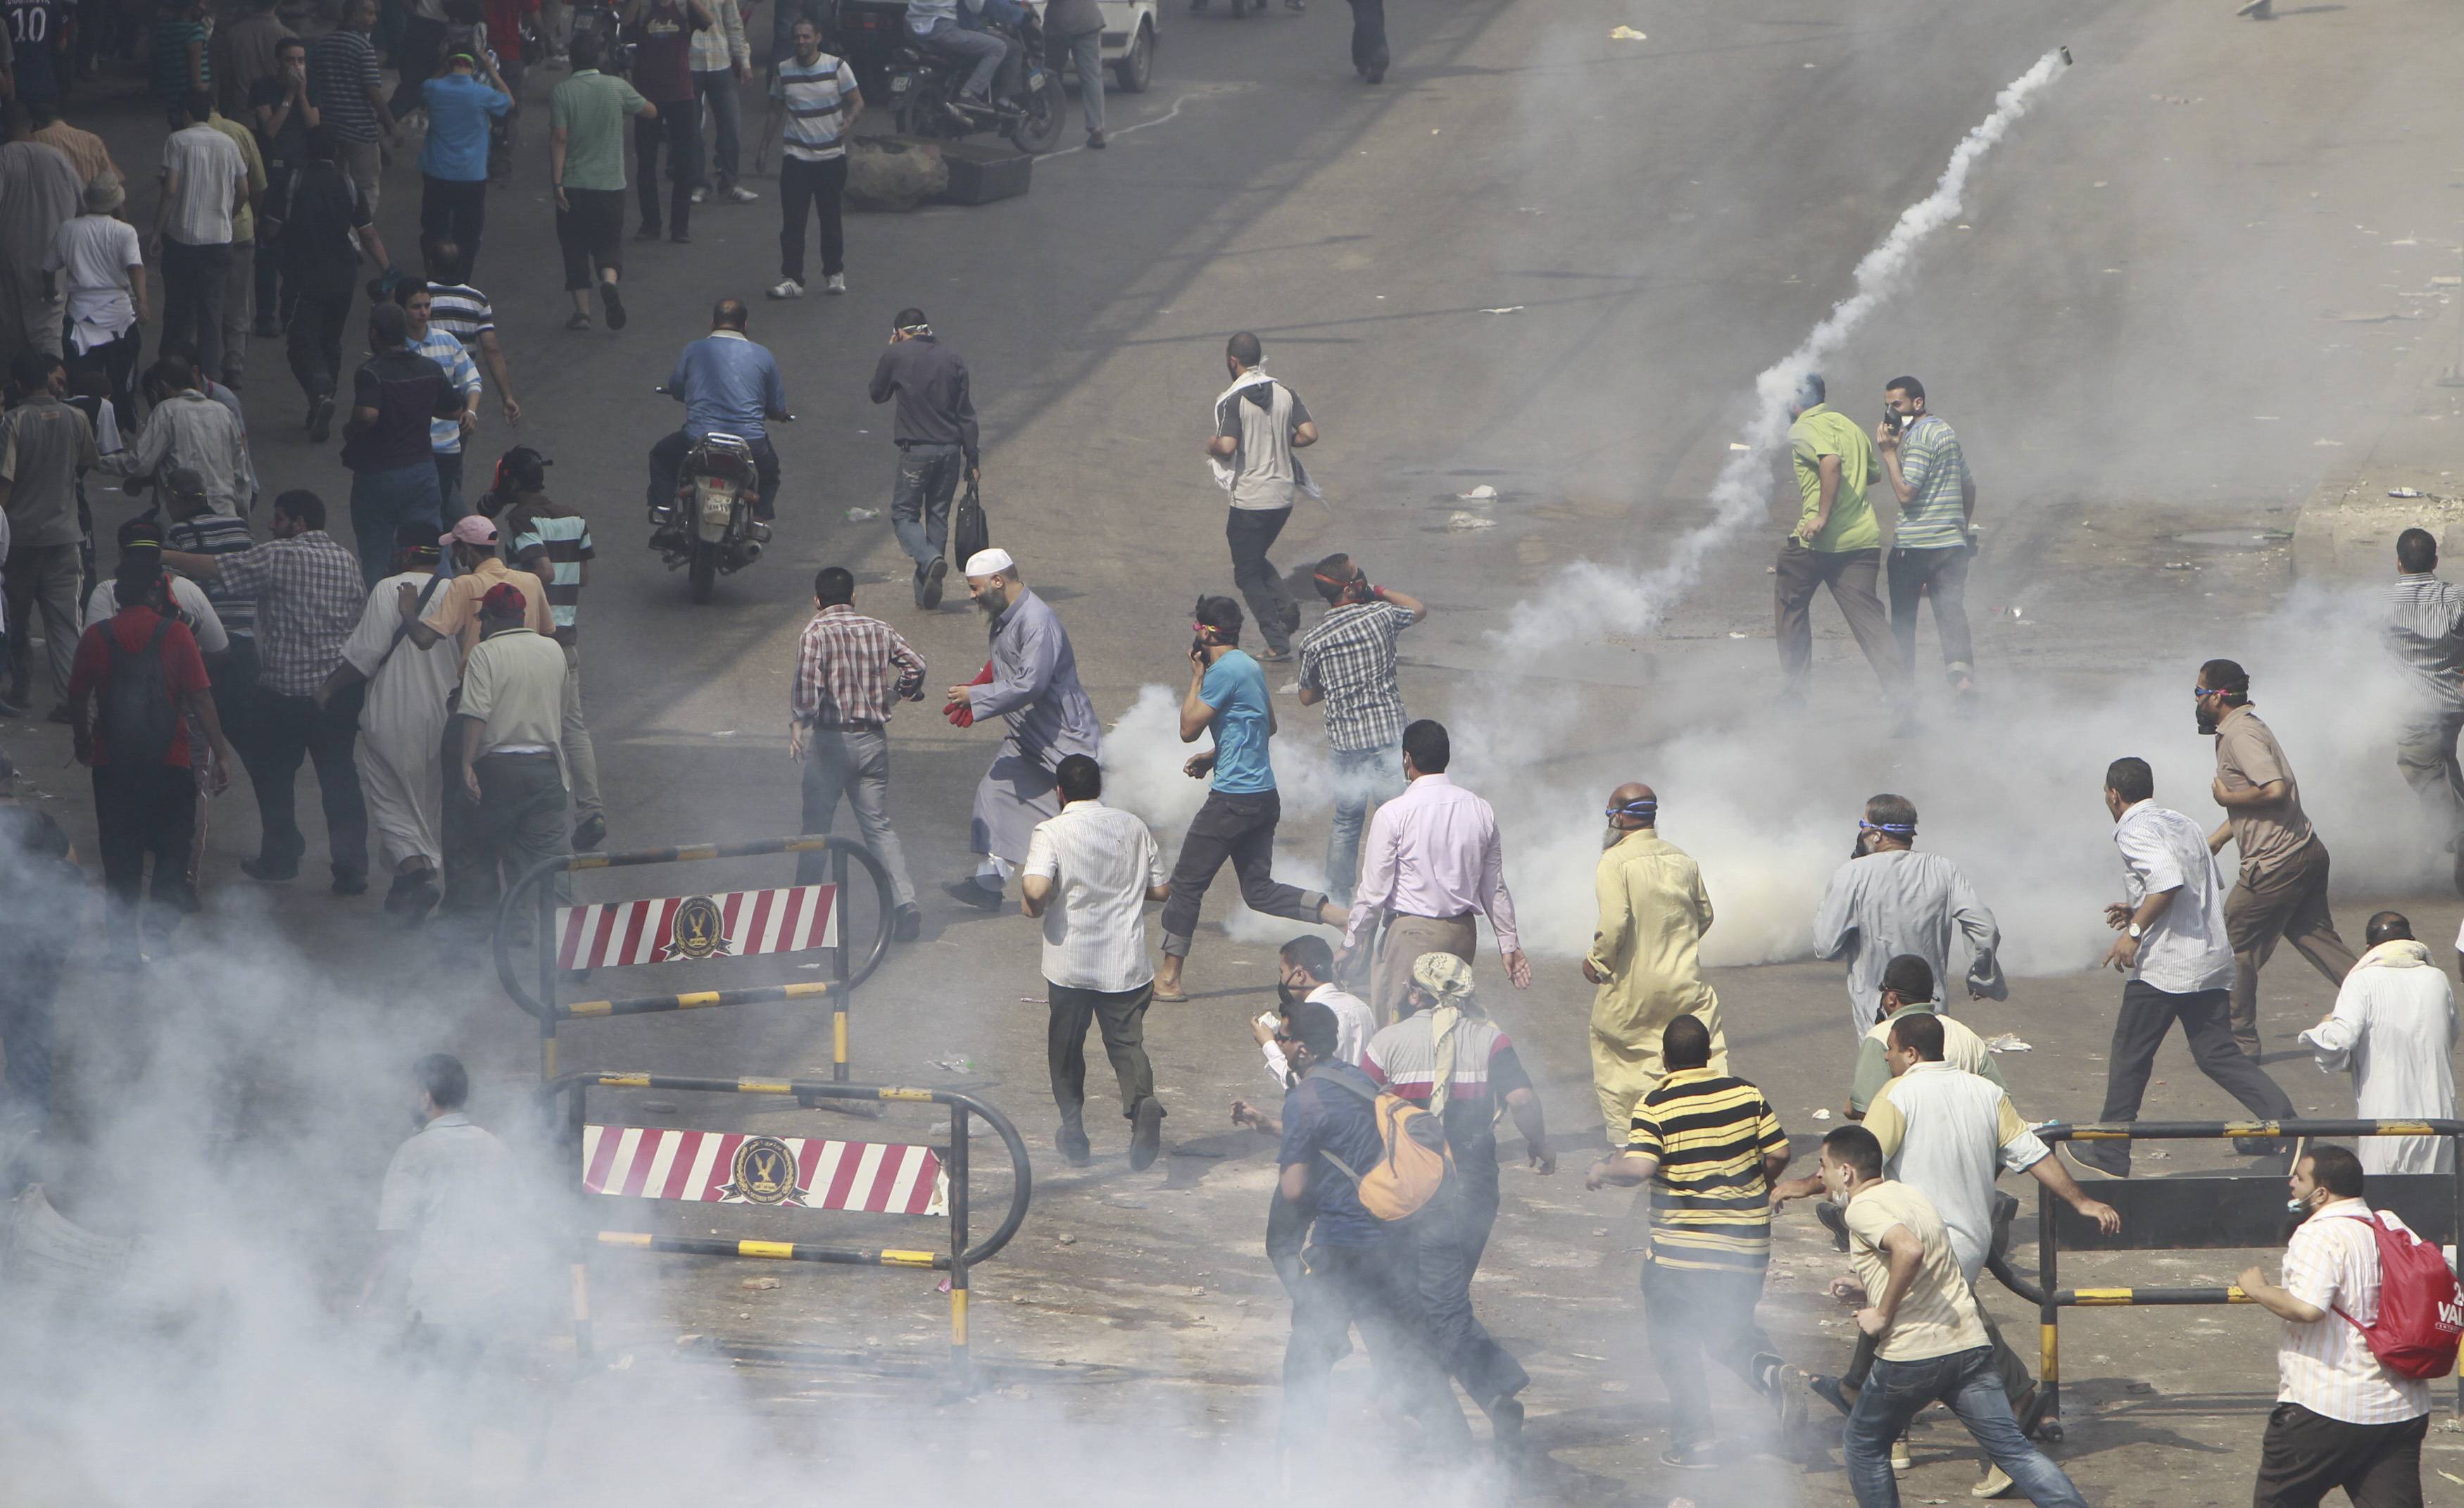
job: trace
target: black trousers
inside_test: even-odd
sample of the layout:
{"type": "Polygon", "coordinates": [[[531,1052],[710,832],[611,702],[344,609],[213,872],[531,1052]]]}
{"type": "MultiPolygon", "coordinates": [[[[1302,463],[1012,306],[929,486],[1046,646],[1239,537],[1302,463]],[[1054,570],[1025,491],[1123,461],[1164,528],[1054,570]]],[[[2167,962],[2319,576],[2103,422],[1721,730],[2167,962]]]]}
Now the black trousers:
{"type": "Polygon", "coordinates": [[[296,819],[296,783],[303,758],[313,763],[327,828],[332,876],[337,880],[364,880],[368,870],[366,809],[353,754],[363,690],[357,686],[318,709],[312,697],[270,693],[260,687],[255,701],[254,756],[248,771],[259,808],[262,830],[258,863],[275,872],[296,871],[307,846],[296,819]]]}
{"type": "Polygon", "coordinates": [[[1647,1258],[1641,1267],[1641,1285],[1647,1306],[1649,1349],[1669,1401],[1673,1442],[1682,1447],[1702,1443],[1714,1437],[1706,1361],[1719,1364],[1760,1392],[1771,1370],[1781,1362],[1756,1322],[1755,1311],[1764,1284],[1764,1270],[1730,1272],[1671,1267],[1647,1258]]]}
{"type": "Polygon", "coordinates": [[[304,395],[312,401],[337,394],[341,372],[342,337],[354,307],[355,293],[347,278],[338,280],[304,277],[294,272],[286,282],[296,301],[287,328],[287,353],[291,369],[304,395]]]}
{"type": "MultiPolygon", "coordinates": [[[[260,235],[258,251],[253,262],[255,322],[257,330],[262,332],[287,323],[292,297],[284,287],[283,261],[277,245],[260,235]]],[[[269,158],[265,164],[269,184],[279,185],[285,182],[291,164],[269,158]]]]}
{"type": "Polygon", "coordinates": [[[420,219],[422,238],[451,240],[462,251],[466,281],[474,268],[485,221],[486,181],[452,181],[424,175],[420,219]]]}
{"type": "Polygon", "coordinates": [[[1266,555],[1290,516],[1289,507],[1274,510],[1230,509],[1225,531],[1237,586],[1246,601],[1252,619],[1270,650],[1280,655],[1289,650],[1290,637],[1300,623],[1300,612],[1266,555]]]}
{"type": "Polygon", "coordinates": [[[1389,65],[1389,50],[1385,28],[1384,0],[1351,0],[1353,23],[1351,47],[1352,60],[1356,72],[1365,77],[1373,74],[1382,74],[1389,65]]]}
{"type": "Polygon", "coordinates": [[[257,688],[259,666],[254,635],[234,632],[229,636],[230,647],[222,664],[214,667],[210,691],[218,721],[245,771],[253,773],[256,765],[256,741],[262,727],[257,688]]]}
{"type": "Polygon", "coordinates": [[[1166,954],[1186,958],[1204,893],[1227,859],[1233,863],[1245,903],[1258,913],[1315,924],[1325,896],[1274,881],[1271,872],[1273,840],[1280,814],[1279,793],[1269,791],[1243,796],[1211,791],[1186,831],[1160,920],[1166,954]]]}
{"type": "Polygon", "coordinates": [[[1480,1322],[1472,1305],[1471,1289],[1498,1208],[1493,1194],[1484,1199],[1466,1194],[1451,1217],[1419,1233],[1419,1292],[1437,1363],[1458,1382],[1470,1399],[1487,1412],[1529,1385],[1529,1376],[1517,1360],[1499,1344],[1480,1322]]]}
{"type": "Polygon", "coordinates": [[[1956,675],[1972,671],[1972,643],[1965,604],[1966,584],[1971,557],[1965,545],[1940,548],[1890,550],[1886,564],[1891,626],[1903,660],[1914,670],[1916,627],[1921,601],[1930,597],[1937,634],[1947,673],[1956,675]]]}
{"type": "Polygon", "coordinates": [[[1143,1020],[1153,994],[1152,981],[1129,991],[1104,992],[1047,983],[1048,1024],[1047,1058],[1052,1092],[1064,1128],[1081,1127],[1087,1072],[1086,1038],[1090,1026],[1098,1027],[1118,1085],[1125,1118],[1134,1116],[1141,1103],[1154,1097],[1153,1070],[1143,1045],[1143,1020]]]}
{"type": "Polygon", "coordinates": [[[2271,1413],[2263,1438],[2261,1462],[2254,1492],[2254,1508],[2315,1508],[2331,1489],[2343,1489],[2354,1508],[2422,1508],[2420,1458],[2429,1414],[2394,1424],[2360,1425],[2322,1416],[2296,1403],[2279,1403],[2271,1413]]]}
{"type": "Polygon", "coordinates": [[[567,187],[564,191],[568,208],[556,212],[556,229],[562,257],[567,292],[591,290],[601,269],[622,273],[623,189],[601,190],[567,187]]]}
{"type": "Polygon", "coordinates": [[[668,149],[671,183],[668,217],[673,234],[689,234],[692,189],[703,186],[703,154],[699,120],[700,104],[698,98],[657,103],[657,120],[635,119],[637,186],[643,229],[655,235],[661,229],[658,185],[655,168],[662,143],[668,149]]]}
{"type": "MultiPolygon", "coordinates": [[[[195,908],[195,896],[186,875],[195,829],[197,791],[195,771],[189,766],[103,764],[92,768],[99,846],[106,895],[106,930],[113,951],[136,952],[139,944],[141,902],[147,892],[146,859],[153,861],[150,895],[156,907],[182,912],[195,908]]],[[[164,933],[171,924],[158,924],[164,933]]]]}
{"type": "Polygon", "coordinates": [[[783,220],[780,238],[782,275],[801,284],[805,280],[804,226],[808,212],[819,215],[822,273],[826,277],[844,273],[844,242],[842,196],[849,169],[845,156],[812,163],[790,156],[781,159],[779,180],[783,220]]]}
{"type": "Polygon", "coordinates": [[[414,14],[407,17],[390,57],[398,72],[398,83],[388,101],[389,112],[398,119],[423,104],[422,83],[441,71],[446,38],[446,22],[414,14]]]}
{"type": "MultiPolygon", "coordinates": [[[[2168,994],[2140,979],[2126,982],[2109,1050],[2107,1088],[2101,1122],[2129,1122],[2137,1120],[2157,1051],[2178,1020],[2199,1069],[2259,1119],[2291,1119],[2299,1113],[2286,1093],[2233,1041],[2229,1023],[2229,991],[2222,988],[2188,994],[2168,994]]],[[[2129,1142],[2074,1142],[2072,1155],[2102,1170],[2120,1175],[2128,1172],[2129,1142]]]]}
{"type": "Polygon", "coordinates": [[[101,371],[107,380],[116,420],[123,431],[133,435],[136,429],[134,375],[142,351],[143,326],[134,323],[117,339],[79,353],[64,331],[62,344],[64,363],[74,391],[77,380],[89,371],[101,371]]]}
{"type": "MultiPolygon", "coordinates": [[[[649,502],[651,507],[672,506],[676,499],[681,469],[692,447],[693,438],[681,428],[655,442],[649,456],[649,502]]],[[[758,519],[773,519],[781,471],[776,452],[766,434],[748,439],[755,460],[759,496],[756,501],[753,513],[758,519]]]]}
{"type": "Polygon", "coordinates": [[[1317,1246],[1308,1249],[1283,1369],[1285,1394],[1281,1439],[1287,1448],[1313,1446],[1323,1440],[1329,1409],[1329,1378],[1333,1365],[1350,1351],[1349,1330],[1356,1324],[1372,1359],[1381,1370],[1381,1385],[1396,1388],[1404,1410],[1419,1419],[1430,1439],[1451,1444],[1468,1438],[1468,1430],[1437,1366],[1415,1283],[1415,1257],[1408,1239],[1392,1238],[1370,1246],[1317,1246]]]}
{"type": "Polygon", "coordinates": [[[223,325],[226,285],[232,252],[231,244],[189,245],[165,236],[163,241],[164,322],[157,348],[185,344],[196,353],[200,371],[219,375],[224,369],[223,325]]]}

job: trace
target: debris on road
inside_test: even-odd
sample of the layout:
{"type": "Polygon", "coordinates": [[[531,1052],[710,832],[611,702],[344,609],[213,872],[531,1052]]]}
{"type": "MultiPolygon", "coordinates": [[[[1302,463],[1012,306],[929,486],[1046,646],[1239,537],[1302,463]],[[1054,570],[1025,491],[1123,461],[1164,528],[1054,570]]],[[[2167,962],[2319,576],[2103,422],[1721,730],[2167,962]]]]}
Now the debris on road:
{"type": "Polygon", "coordinates": [[[1991,1038],[1986,1044],[1989,1052],[1995,1053],[2033,1051],[2032,1044],[2020,1038],[2014,1034],[2004,1033],[1991,1038]]]}
{"type": "Polygon", "coordinates": [[[1497,520],[1466,512],[1457,512],[1447,520],[1446,529],[1451,532],[1471,532],[1495,528],[1497,520]]]}
{"type": "Polygon", "coordinates": [[[1527,306],[1518,305],[1491,308],[1484,308],[1478,312],[1489,315],[1507,315],[1523,311],[1527,306]]]}
{"type": "Polygon", "coordinates": [[[1818,1121],[1827,1121],[1831,1119],[1831,1111],[1826,1107],[1817,1108],[1812,1112],[1812,1119],[1818,1121]]]}
{"type": "Polygon", "coordinates": [[[1646,33],[1624,25],[1618,25],[1608,34],[1611,40],[1623,40],[1639,41],[1648,39],[1646,33]]]}
{"type": "Polygon", "coordinates": [[[2388,490],[2386,495],[2391,498],[2408,499],[2416,499],[2424,497],[2425,493],[2420,490],[2408,487],[2400,487],[2388,490]]]}
{"type": "Polygon", "coordinates": [[[846,519],[850,522],[861,522],[876,520],[880,517],[880,510],[865,507],[851,507],[846,511],[846,519]]]}
{"type": "Polygon", "coordinates": [[[1461,500],[1496,500],[1500,495],[1494,486],[1482,484],[1465,492],[1456,494],[1461,500]]]}
{"type": "Polygon", "coordinates": [[[779,1289],[781,1285],[781,1280],[774,1277],[757,1277],[741,1279],[738,1286],[745,1291],[767,1291],[779,1289]]]}

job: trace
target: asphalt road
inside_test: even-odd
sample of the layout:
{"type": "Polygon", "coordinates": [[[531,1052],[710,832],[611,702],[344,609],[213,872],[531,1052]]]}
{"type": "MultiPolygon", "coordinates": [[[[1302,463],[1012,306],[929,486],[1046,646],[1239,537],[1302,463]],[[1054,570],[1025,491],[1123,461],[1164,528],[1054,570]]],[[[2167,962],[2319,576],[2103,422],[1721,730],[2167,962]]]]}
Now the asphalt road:
{"type": "MultiPolygon", "coordinates": [[[[1322,0],[1304,17],[1171,14],[1151,94],[1112,98],[1114,146],[1039,161],[1031,195],[989,208],[850,217],[847,297],[754,308],[801,419],[777,436],[786,479],[773,551],[699,608],[641,544],[642,455],[677,411],[650,391],[715,300],[775,281],[776,200],[699,209],[692,247],[627,246],[628,330],[567,334],[539,146],[493,199],[481,269],[554,491],[588,511],[600,552],[582,613],[587,699],[616,848],[784,834],[798,821],[784,700],[812,569],[838,562],[933,664],[931,701],[893,725],[893,805],[928,921],[856,1000],[857,1077],[976,1088],[1049,1147],[1033,929],[960,911],[936,885],[966,869],[967,805],[995,736],[947,728],[930,709],[980,664],[982,625],[962,600],[918,613],[885,517],[894,451],[864,387],[894,310],[917,303],[973,368],[993,535],[1061,614],[1107,723],[1182,674],[1189,600],[1230,587],[1217,494],[1198,455],[1229,332],[1255,329],[1326,436],[1308,458],[1331,506],[1296,511],[1280,563],[1344,548],[1438,610],[1409,643],[1410,705],[1457,725],[1463,781],[1498,799],[1543,980],[1526,995],[1482,970],[1568,1144],[1595,1136],[1578,975],[1598,793],[1647,776],[1712,878],[1730,1046],[1803,1139],[1846,1075],[1837,973],[1790,941],[1869,790],[1908,790],[2002,911],[2019,987],[1972,1019],[2035,1043],[2005,1066],[2032,1117],[2092,1115],[2115,984],[2084,973],[2110,861],[2089,781],[2125,739],[2161,759],[2168,800],[2205,817],[2181,685],[2210,653],[2297,665],[2306,714],[2286,732],[2338,858],[2349,935],[2366,907],[2403,904],[2435,938],[2454,920],[2366,718],[2337,719],[2345,659],[2369,647],[2324,604],[2294,600],[2280,548],[2182,544],[2181,534],[2265,535],[2393,410],[2447,401],[2420,385],[2453,351],[2456,236],[2453,12],[2431,3],[2294,6],[2261,26],[2203,7],[1584,3],[1448,0],[1394,9],[1395,71],[1374,91],[1349,74],[1343,10],[1322,0]],[[1963,211],[1827,368],[1844,408],[1865,415],[1889,374],[1917,371],[1965,436],[1989,540],[1973,589],[1987,711],[1893,746],[1836,616],[1819,609],[1821,685],[1810,722],[1771,719],[1767,531],[1722,539],[1652,635],[1602,627],[1562,568],[1647,571],[1689,526],[1747,419],[1753,379],[1849,292],[1852,272],[2013,77],[2062,43],[2079,60],[1979,167],[1963,211]],[[1499,647],[1518,602],[1551,627],[1536,654],[1499,647]]],[[[1043,1165],[1028,1232],[979,1281],[975,1334],[1001,1390],[954,1413],[902,1373],[935,1359],[942,1305],[920,1277],[798,1268],[747,1291],[741,1264],[610,1256],[596,1265],[604,1349],[628,1368],[585,1379],[553,1454],[575,1490],[661,1491],[722,1451],[744,1481],[796,1481],[818,1463],[888,1492],[925,1467],[968,1489],[1015,1487],[1026,1463],[1107,1502],[1197,1472],[1255,1486],[1285,1311],[1255,1243],[1271,1157],[1222,1119],[1231,1096],[1271,1094],[1245,1039],[1283,925],[1203,932],[1188,976],[1199,1000],[1149,1019],[1173,1156],[1135,1175],[1099,1126],[1093,1169],[1043,1165]],[[633,1459],[590,1447],[631,1430],[633,1459]]],[[[385,931],[372,902],[255,890],[236,870],[255,827],[242,792],[216,808],[209,931],[307,967],[265,994],[318,1002],[315,1045],[251,1017],[213,1122],[279,1166],[306,1127],[326,1178],[282,1210],[321,1245],[324,1291],[341,1291],[363,1250],[367,1187],[400,1123],[385,1065],[442,1043],[474,1065],[481,1120],[511,1122],[537,1041],[482,965],[385,931]]],[[[1552,1182],[1516,1171],[1478,1299],[1527,1366],[1544,1496],[1847,1498],[1842,1476],[1775,1464],[1669,1485],[1634,1286],[1639,1211],[1582,1191],[1572,1144],[1552,1182]]],[[[2266,1327],[2245,1310],[2076,1320],[2070,1463],[2098,1501],[2223,1501],[2244,1491],[2269,1390],[2266,1327]]],[[[565,1065],[734,1075],[826,1071],[826,1017],[781,1005],[568,1027],[565,1065]]],[[[305,442],[278,351],[257,342],[246,400],[265,484],[345,492],[335,459],[305,442]]],[[[1793,1360],[1827,1366],[1842,1324],[1813,1298],[1830,1268],[1805,1229],[1790,1229],[1766,1318],[1793,1360]]],[[[851,1123],[714,1097],[594,1101],[597,1118],[826,1135],[851,1123]]],[[[1285,703],[1286,869],[1313,874],[1323,840],[1315,718],[1285,703]]],[[[1113,787],[1170,830],[1196,801],[1153,723],[1113,737],[1113,787]]],[[[781,881],[783,865],[747,863],[584,877],[584,900],[781,881]]],[[[84,1023],[77,1123],[104,1147],[127,1132],[99,1026],[84,1023]]],[[[2322,986],[2290,956],[2266,975],[2271,1048],[2323,1010],[2322,986]]],[[[36,727],[7,745],[90,836],[62,735],[36,727]]],[[[612,991],[811,976],[787,960],[600,979],[612,991]]],[[[906,1230],[786,1213],[745,1233],[924,1245],[906,1230]]],[[[2157,1093],[2180,1115],[2225,1115],[2230,1104],[2169,1054],[2157,1093]]],[[[1971,1469],[1935,1426],[1908,1492],[1958,1493],[1971,1469]]],[[[2341,1114],[2342,1090],[2289,1054],[2270,1064],[2304,1105],[2341,1114]]],[[[131,165],[152,160],[149,116],[94,118],[131,165]]],[[[407,248],[416,178],[397,166],[382,221],[407,248]]],[[[473,473],[513,440],[489,405],[473,473]]]]}

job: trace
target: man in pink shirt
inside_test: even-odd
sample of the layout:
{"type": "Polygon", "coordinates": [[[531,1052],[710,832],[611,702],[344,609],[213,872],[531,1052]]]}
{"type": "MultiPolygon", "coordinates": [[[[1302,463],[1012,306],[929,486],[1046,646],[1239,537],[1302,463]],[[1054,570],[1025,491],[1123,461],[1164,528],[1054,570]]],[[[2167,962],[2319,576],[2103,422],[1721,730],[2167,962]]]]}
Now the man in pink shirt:
{"type": "Polygon", "coordinates": [[[1359,883],[1348,921],[1339,972],[1375,936],[1379,915],[1385,913],[1383,940],[1375,948],[1371,1001],[1381,1021],[1393,1021],[1410,986],[1413,964],[1424,952],[1443,951],[1471,963],[1477,942],[1476,913],[1487,914],[1514,986],[1528,989],[1531,970],[1519,943],[1512,900],[1503,878],[1501,839],[1490,804],[1446,778],[1451,751],[1446,729],[1435,720],[1421,719],[1405,728],[1402,742],[1406,792],[1378,809],[1364,841],[1359,883]]]}

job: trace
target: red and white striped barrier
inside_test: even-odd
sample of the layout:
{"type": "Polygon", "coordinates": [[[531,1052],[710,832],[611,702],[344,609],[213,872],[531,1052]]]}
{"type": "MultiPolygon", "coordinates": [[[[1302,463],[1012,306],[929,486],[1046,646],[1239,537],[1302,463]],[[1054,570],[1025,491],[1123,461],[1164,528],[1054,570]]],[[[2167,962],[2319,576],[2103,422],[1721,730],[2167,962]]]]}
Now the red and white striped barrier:
{"type": "Polygon", "coordinates": [[[692,959],[786,952],[840,946],[834,885],[812,885],[711,895],[650,899],[562,908],[558,912],[559,967],[565,970],[626,966],[692,959]]]}
{"type": "Polygon", "coordinates": [[[926,1147],[708,1131],[587,1125],[583,1132],[584,1191],[615,1196],[946,1216],[947,1178],[936,1151],[926,1147]]]}

